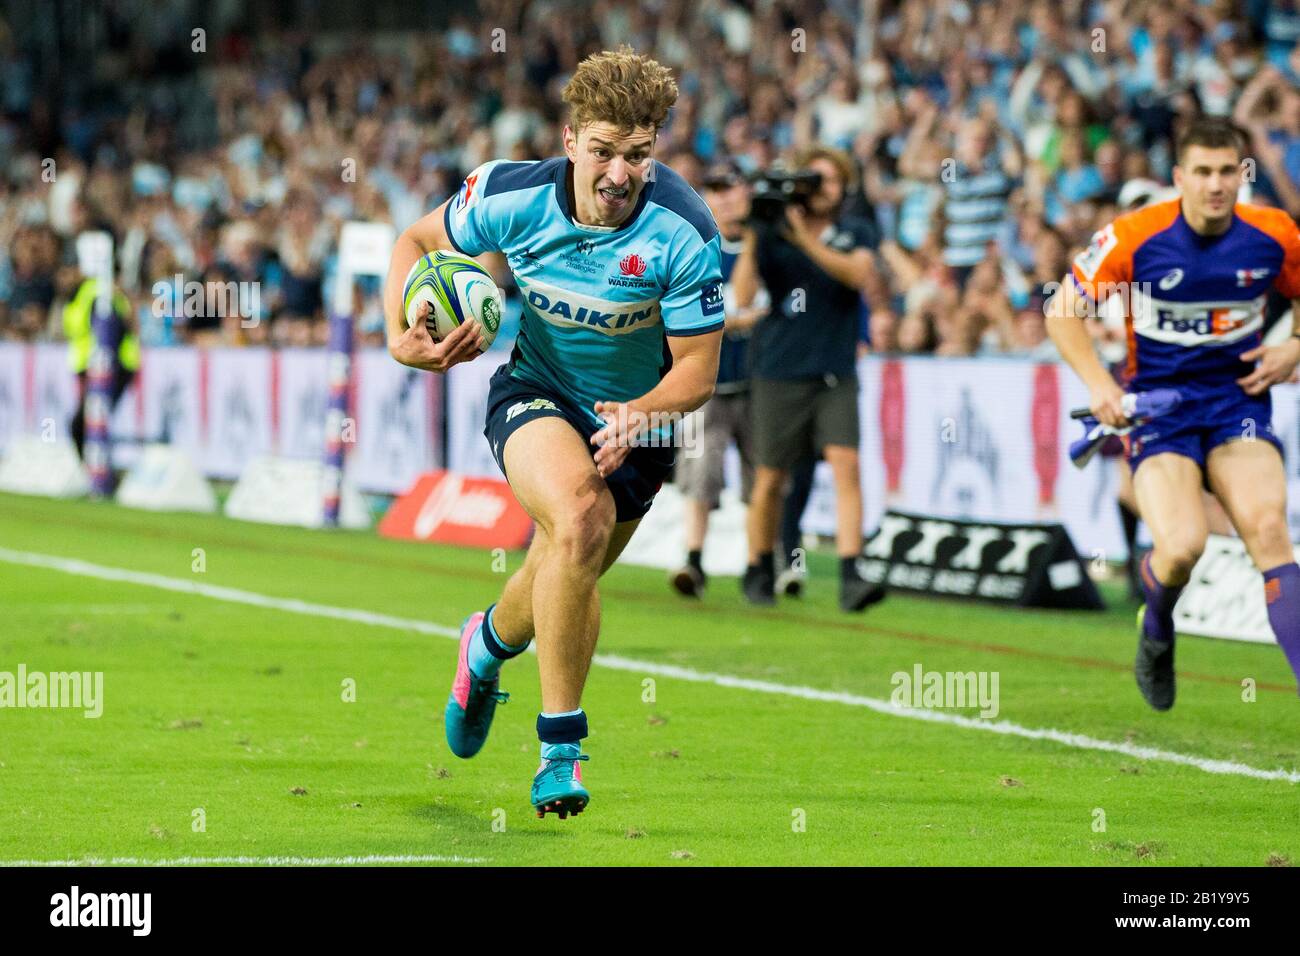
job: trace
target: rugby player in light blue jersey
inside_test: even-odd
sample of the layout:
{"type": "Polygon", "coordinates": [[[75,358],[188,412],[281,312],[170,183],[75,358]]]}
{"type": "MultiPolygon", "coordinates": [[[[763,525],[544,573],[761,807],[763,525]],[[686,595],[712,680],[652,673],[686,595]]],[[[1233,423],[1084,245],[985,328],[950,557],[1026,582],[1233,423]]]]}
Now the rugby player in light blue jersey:
{"type": "Polygon", "coordinates": [[[530,798],[539,815],[580,813],[590,800],[578,767],[589,726],[580,699],[599,631],[600,604],[597,581],[625,546],[673,465],[672,421],[702,405],[714,391],[723,323],[718,229],[706,205],[674,171],[650,158],[658,135],[678,92],[669,70],[623,46],[582,61],[563,92],[570,119],[563,132],[564,156],[538,162],[489,161],[472,172],[454,197],[402,233],[395,246],[384,295],[390,353],[405,365],[440,372],[479,354],[484,343],[477,323],[471,320],[435,344],[421,321],[409,330],[401,309],[403,280],[418,257],[439,249],[474,255],[503,252],[522,296],[523,314],[515,349],[491,380],[485,435],[519,502],[535,521],[535,535],[521,569],[510,578],[496,603],[466,620],[445,722],[448,745],[460,757],[471,757],[484,745],[497,704],[507,699],[497,683],[500,666],[537,640],[543,711],[536,722],[542,757],[530,798]]]}

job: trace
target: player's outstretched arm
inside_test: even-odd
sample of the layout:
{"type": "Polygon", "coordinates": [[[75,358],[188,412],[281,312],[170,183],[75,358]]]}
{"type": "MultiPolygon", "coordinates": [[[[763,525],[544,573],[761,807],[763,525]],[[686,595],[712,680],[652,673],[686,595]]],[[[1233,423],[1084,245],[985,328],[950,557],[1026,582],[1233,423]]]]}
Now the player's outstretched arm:
{"type": "MultiPolygon", "coordinates": [[[[406,229],[395,242],[385,283],[383,299],[388,347],[393,358],[407,366],[442,373],[454,365],[474,358],[485,346],[478,323],[473,319],[457,328],[440,342],[435,343],[422,320],[409,328],[402,308],[404,280],[419,257],[436,250],[455,250],[443,226],[446,202],[406,229]]],[[[429,303],[421,303],[419,317],[423,320],[429,309],[429,303]]]]}
{"type": "Polygon", "coordinates": [[[1067,274],[1056,292],[1045,305],[1046,329],[1061,355],[1090,390],[1090,407],[1093,415],[1102,423],[1116,427],[1125,427],[1130,424],[1122,409],[1123,392],[1097,356],[1092,340],[1081,317],[1085,313],[1083,297],[1076,288],[1073,277],[1067,274]]]}
{"type": "Polygon", "coordinates": [[[650,392],[629,402],[597,402],[593,410],[608,423],[589,439],[598,449],[594,457],[601,478],[607,477],[621,466],[635,437],[645,431],[659,426],[676,417],[699,408],[712,396],[717,376],[722,330],[696,335],[667,337],[673,366],[650,392]]]}

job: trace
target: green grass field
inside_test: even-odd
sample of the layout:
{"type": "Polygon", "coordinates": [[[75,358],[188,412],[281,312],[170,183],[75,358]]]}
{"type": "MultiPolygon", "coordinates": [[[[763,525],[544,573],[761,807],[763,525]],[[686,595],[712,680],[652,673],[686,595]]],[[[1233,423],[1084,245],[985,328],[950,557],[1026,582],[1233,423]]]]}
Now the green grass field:
{"type": "Polygon", "coordinates": [[[527,792],[536,763],[537,669],[531,654],[506,666],[502,687],[512,693],[482,754],[461,762],[446,749],[441,722],[457,646],[447,637],[16,563],[20,553],[71,559],[195,584],[427,622],[449,630],[495,598],[504,579],[488,553],[391,541],[369,534],[291,530],[190,515],[153,515],[95,503],[0,497],[0,671],[103,671],[105,711],[97,720],[68,709],[0,709],[0,860],[336,859],[377,856],[436,863],[674,865],[762,864],[1285,865],[1300,858],[1300,784],[1250,776],[1247,768],[1294,771],[1300,764],[1299,707],[1291,674],[1278,648],[1188,637],[1179,644],[1179,704],[1166,715],[1148,710],[1132,682],[1133,607],[1107,587],[1112,610],[1095,614],[1009,610],[896,596],[859,618],[836,610],[831,560],[816,555],[809,595],[771,611],[745,606],[733,580],[716,580],[704,602],[688,604],[669,592],[660,572],[618,566],[603,579],[604,624],[584,703],[591,720],[588,812],[565,821],[533,817],[527,792]],[[1053,729],[1128,748],[1115,752],[878,712],[858,699],[890,700],[893,673],[927,670],[998,672],[1001,720],[1031,730],[1053,729]],[[1181,759],[1232,761],[1235,773],[1212,773],[1181,759]],[[843,701],[788,693],[790,687],[852,695],[843,701]],[[1241,700],[1245,677],[1259,683],[1255,702],[1241,700]],[[711,673],[763,684],[736,686],[702,677],[711,673]],[[1182,756],[1152,760],[1136,747],[1182,756]]]}

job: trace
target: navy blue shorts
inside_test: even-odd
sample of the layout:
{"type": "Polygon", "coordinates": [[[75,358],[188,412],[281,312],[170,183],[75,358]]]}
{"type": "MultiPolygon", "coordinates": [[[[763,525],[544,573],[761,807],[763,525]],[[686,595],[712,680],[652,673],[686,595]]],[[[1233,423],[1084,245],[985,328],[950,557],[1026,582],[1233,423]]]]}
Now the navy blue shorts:
{"type": "MultiPolygon", "coordinates": [[[[571,424],[593,456],[598,447],[590,444],[590,438],[599,428],[575,405],[550,389],[512,378],[508,361],[496,371],[490,381],[484,432],[497,464],[508,481],[504,460],[504,451],[508,438],[525,423],[544,417],[558,417],[571,424]]],[[[620,468],[605,480],[614,500],[617,523],[638,519],[647,513],[662,484],[672,471],[675,450],[670,443],[667,447],[636,446],[632,448],[620,468]]]]}
{"type": "Polygon", "coordinates": [[[1273,430],[1271,397],[1268,392],[1253,397],[1234,383],[1230,388],[1195,391],[1182,387],[1183,400],[1176,410],[1133,429],[1124,439],[1129,463],[1134,474],[1143,459],[1162,453],[1175,453],[1194,460],[1203,470],[1211,449],[1230,441],[1255,439],[1270,442],[1281,454],[1284,448],[1273,430]]]}

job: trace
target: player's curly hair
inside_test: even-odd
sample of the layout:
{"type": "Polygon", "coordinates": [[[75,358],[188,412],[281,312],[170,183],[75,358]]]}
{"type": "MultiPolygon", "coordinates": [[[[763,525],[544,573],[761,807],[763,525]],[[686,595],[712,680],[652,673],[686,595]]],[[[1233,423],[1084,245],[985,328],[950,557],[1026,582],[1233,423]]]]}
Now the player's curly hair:
{"type": "Polygon", "coordinates": [[[562,98],[570,107],[570,125],[576,133],[591,123],[603,122],[613,124],[624,136],[637,128],[652,127],[657,131],[663,126],[678,95],[678,88],[670,70],[652,59],[636,54],[632,47],[625,44],[612,51],[605,51],[589,56],[581,62],[563,90],[562,98]]]}

